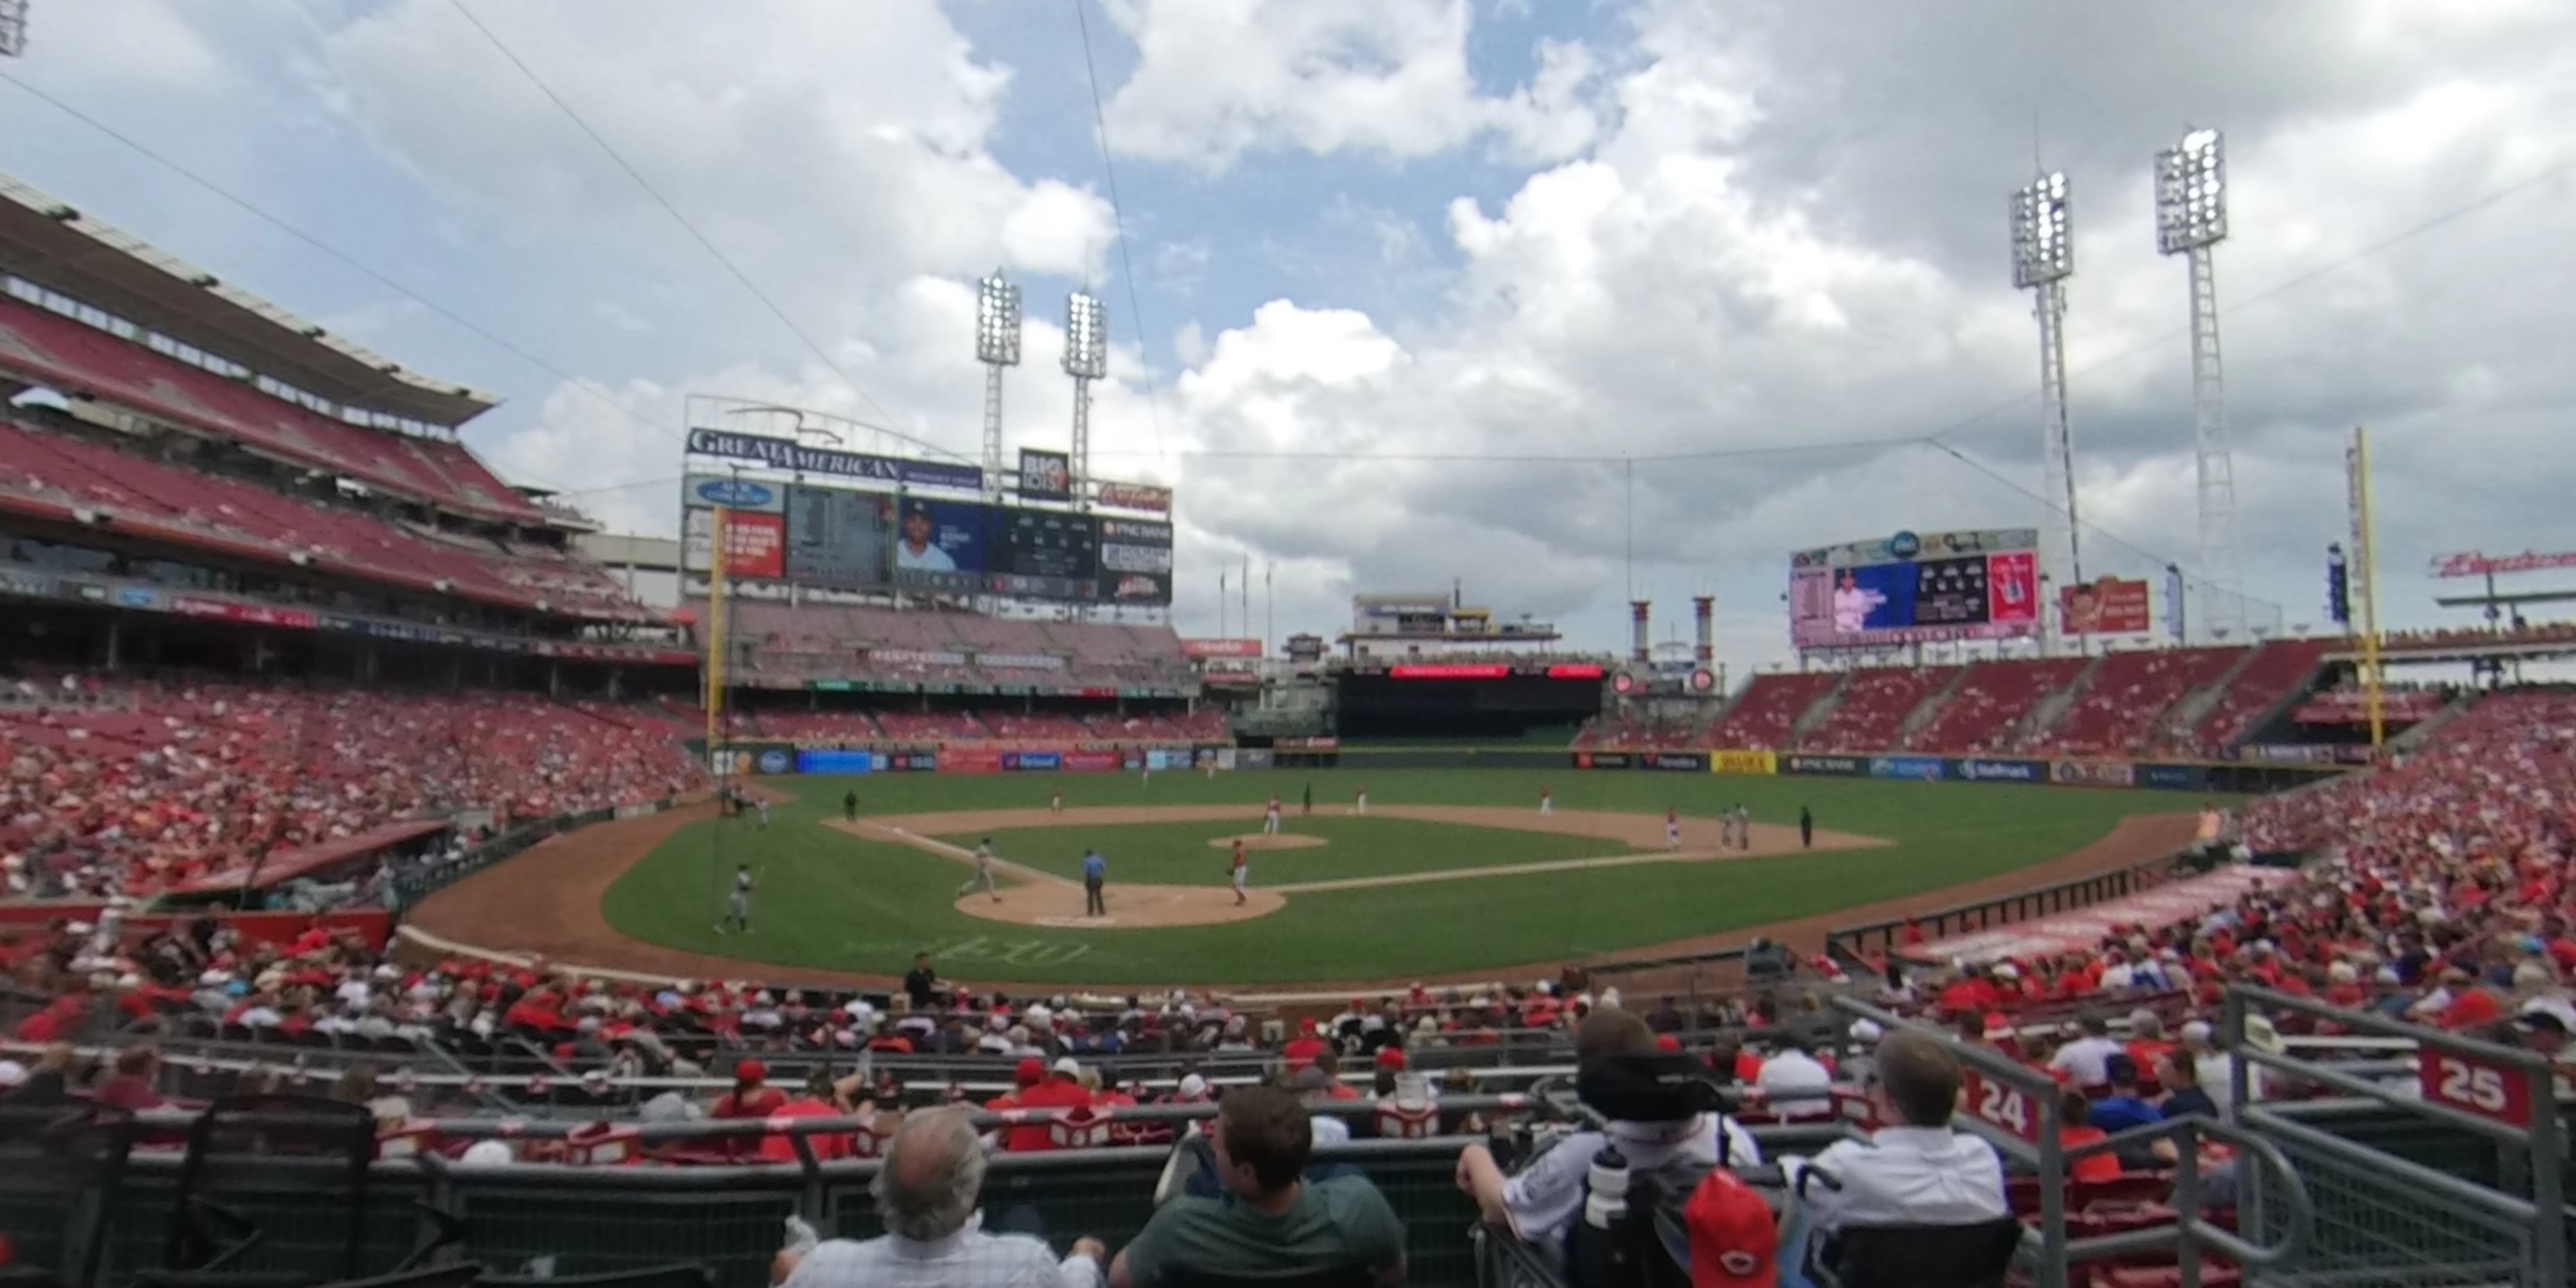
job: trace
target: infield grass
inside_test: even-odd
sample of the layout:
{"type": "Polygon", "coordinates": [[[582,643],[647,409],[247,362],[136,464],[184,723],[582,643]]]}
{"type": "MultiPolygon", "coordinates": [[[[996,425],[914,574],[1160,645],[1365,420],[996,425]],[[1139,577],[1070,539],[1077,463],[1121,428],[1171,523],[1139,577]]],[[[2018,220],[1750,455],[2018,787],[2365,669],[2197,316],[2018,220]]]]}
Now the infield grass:
{"type": "MultiPolygon", "coordinates": [[[[2050,860],[2100,838],[2123,816],[2191,811],[2197,796],[1983,784],[1609,772],[1490,770],[1329,770],[1155,775],[898,776],[767,780],[801,799],[775,808],[765,833],[743,820],[692,823],[639,862],[606,893],[602,912],[621,933],[677,948],[829,970],[898,975],[921,949],[952,977],[1040,982],[1149,984],[1403,978],[1585,956],[1798,918],[1960,884],[2050,860]],[[905,845],[865,840],[819,825],[855,789],[862,815],[1040,807],[1060,784],[1069,806],[1244,804],[1246,821],[1100,829],[1114,896],[1119,880],[1223,884],[1224,856],[1207,837],[1257,829],[1259,804],[1274,791],[1289,801],[1288,830],[1328,835],[1327,847],[1255,855],[1256,885],[1331,876],[1616,853],[1601,840],[1387,819],[1334,817],[1363,783],[1378,804],[1533,806],[1542,787],[1553,788],[1559,809],[1712,816],[1741,801],[1760,823],[1791,824],[1804,803],[1821,827],[1889,839],[1883,848],[1710,863],[1661,864],[1455,880],[1292,895],[1283,911],[1247,923],[1148,930],[1017,927],[960,914],[952,906],[967,867],[905,845]],[[755,864],[754,934],[726,936],[713,930],[735,862],[755,864]],[[1299,790],[1311,781],[1318,816],[1298,816],[1299,790]]],[[[1050,871],[1071,872],[1088,833],[1047,829],[993,834],[1002,854],[1050,871]]]]}
{"type": "MultiPolygon", "coordinates": [[[[1282,827],[1283,835],[1313,837],[1324,845],[1252,852],[1248,855],[1257,883],[1277,884],[1602,856],[1631,852],[1631,847],[1611,839],[1328,813],[1300,818],[1292,805],[1282,827]]],[[[1083,848],[1095,846],[1110,865],[1110,880],[1170,884],[1223,884],[1228,877],[1230,850],[1210,844],[1216,838],[1258,832],[1258,815],[1229,821],[1005,830],[989,833],[998,856],[1071,879],[1079,879],[1083,848]]],[[[940,838],[970,850],[986,833],[956,833],[940,838]]]]}

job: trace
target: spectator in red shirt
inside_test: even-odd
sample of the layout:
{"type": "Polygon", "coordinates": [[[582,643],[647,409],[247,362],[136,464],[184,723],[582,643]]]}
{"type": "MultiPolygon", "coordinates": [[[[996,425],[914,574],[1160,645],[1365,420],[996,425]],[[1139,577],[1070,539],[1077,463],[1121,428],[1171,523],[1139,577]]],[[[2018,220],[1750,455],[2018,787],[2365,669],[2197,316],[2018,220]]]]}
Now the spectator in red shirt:
{"type": "Polygon", "coordinates": [[[21,1021],[12,1031],[13,1040],[31,1044],[45,1044],[68,1039],[78,1024],[84,1004],[83,996],[74,994],[57,998],[45,1007],[21,1021]]]}
{"type": "Polygon", "coordinates": [[[709,1115],[718,1120],[759,1119],[774,1116],[787,1102],[787,1096],[778,1089],[766,1086],[766,1066],[756,1059],[743,1059],[735,1065],[733,1090],[718,1098],[709,1115]]]}
{"type": "Polygon", "coordinates": [[[157,1052],[150,1046],[136,1046],[121,1052],[114,1062],[112,1075],[94,1088],[91,1098],[100,1107],[128,1112],[139,1112],[159,1108],[168,1103],[154,1087],[153,1080],[159,1067],[157,1052]]]}
{"type": "MultiPolygon", "coordinates": [[[[786,1101],[765,1117],[775,1119],[829,1118],[855,1116],[849,1096],[857,1090],[866,1075],[855,1073],[838,1082],[819,1069],[809,1076],[801,1096],[786,1101]]],[[[830,1160],[846,1157],[852,1142],[847,1133],[815,1133],[806,1138],[817,1160],[830,1160]]],[[[756,1154],[765,1161],[798,1162],[792,1136],[772,1135],[761,1138],[756,1154]]]]}
{"type": "MultiPolygon", "coordinates": [[[[1050,1075],[1019,1093],[1020,1108],[1038,1110],[1063,1110],[1087,1107],[1093,1103],[1092,1094],[1080,1084],[1081,1068],[1072,1057],[1063,1057],[1056,1062],[1050,1075]]],[[[1053,1135],[1046,1121],[1012,1127],[1005,1147],[1013,1152],[1045,1151],[1055,1148],[1053,1135]]],[[[1037,1063],[1032,1059],[1023,1064],[1037,1063]]]]}
{"type": "Polygon", "coordinates": [[[1283,1054],[1287,1071],[1293,1074],[1313,1061],[1327,1049],[1327,1044],[1317,1036],[1317,1022],[1311,1017],[1299,1020],[1299,1036],[1284,1045],[1283,1054]]]}

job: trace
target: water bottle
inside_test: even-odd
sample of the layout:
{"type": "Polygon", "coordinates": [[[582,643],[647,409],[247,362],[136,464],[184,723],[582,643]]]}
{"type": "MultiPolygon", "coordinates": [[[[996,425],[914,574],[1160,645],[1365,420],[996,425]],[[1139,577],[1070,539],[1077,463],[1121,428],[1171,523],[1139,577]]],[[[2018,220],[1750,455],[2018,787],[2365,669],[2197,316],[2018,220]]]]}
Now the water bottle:
{"type": "Polygon", "coordinates": [[[1593,1229],[1605,1231],[1625,1216],[1629,1176],[1627,1160],[1615,1148],[1605,1145],[1593,1158],[1589,1167],[1584,1215],[1585,1223],[1593,1229]]]}

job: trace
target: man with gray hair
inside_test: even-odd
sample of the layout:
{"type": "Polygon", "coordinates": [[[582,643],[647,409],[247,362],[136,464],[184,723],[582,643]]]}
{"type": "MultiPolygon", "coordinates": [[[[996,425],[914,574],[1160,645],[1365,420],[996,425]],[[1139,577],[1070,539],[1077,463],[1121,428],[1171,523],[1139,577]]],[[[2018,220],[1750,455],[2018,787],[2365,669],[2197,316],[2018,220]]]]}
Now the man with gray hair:
{"type": "Polygon", "coordinates": [[[1071,1255],[1059,1262],[1042,1240],[1025,1235],[983,1232],[977,1203],[986,1170],[986,1158],[967,1111],[957,1106],[909,1112],[889,1143],[871,1190],[887,1234],[871,1240],[826,1240],[805,1251],[781,1251],[773,1264],[772,1281],[786,1288],[1100,1288],[1105,1245],[1089,1237],[1075,1240],[1071,1255]]]}

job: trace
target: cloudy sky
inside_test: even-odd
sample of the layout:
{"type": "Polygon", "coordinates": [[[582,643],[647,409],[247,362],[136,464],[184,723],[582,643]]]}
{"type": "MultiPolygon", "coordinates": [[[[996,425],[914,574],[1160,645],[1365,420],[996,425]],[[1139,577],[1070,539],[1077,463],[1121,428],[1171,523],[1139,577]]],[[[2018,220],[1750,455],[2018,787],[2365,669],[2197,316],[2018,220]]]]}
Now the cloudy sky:
{"type": "Polygon", "coordinates": [[[1063,294],[1088,282],[1108,299],[1116,345],[1094,419],[1098,472],[1181,488],[1181,629],[1215,632],[1220,569],[1273,567],[1279,631],[1342,627],[1352,592],[1466,585],[1471,601],[1556,621],[1587,644],[1620,642],[1631,585],[1679,628],[1694,590],[1720,597],[1723,652],[1739,664],[1783,656],[1782,573],[1789,549],[1907,529],[2037,524],[2036,333],[2005,264],[2004,197],[2042,162],[2071,176],[2078,238],[2067,330],[2087,574],[2148,575],[2196,548],[2184,269],[2154,254],[2147,161],[2193,124],[2228,130],[2236,232],[2218,256],[2247,581],[2258,621],[2319,621],[2322,547],[2343,527],[2342,435],[2365,422],[2375,435],[2387,610],[2402,625],[2442,620],[2423,566],[2435,551],[2565,547],[2573,365],[2563,303],[2576,280],[2576,13],[2561,0],[2183,0],[2153,5],[1771,0],[778,0],[723,6],[643,0],[35,0],[29,57],[1,65],[0,168],[410,365],[505,397],[467,438],[514,479],[565,488],[619,529],[672,531],[685,394],[728,393],[841,411],[971,455],[979,435],[971,279],[999,264],[1025,285],[1033,320],[1010,389],[1011,441],[1062,445],[1071,390],[1056,368],[1063,294]],[[575,122],[575,113],[777,305],[773,313],[575,122]],[[1121,209],[1113,210],[1078,17],[1086,20],[1121,209]]]}

